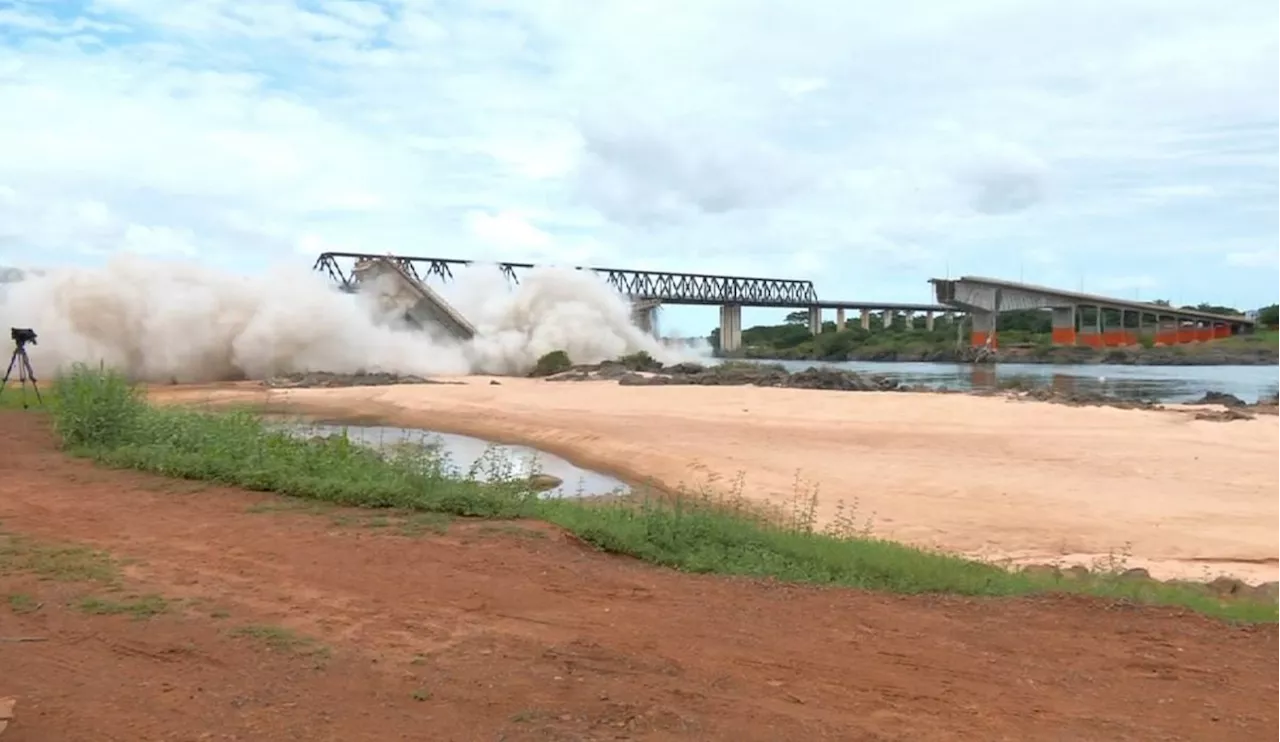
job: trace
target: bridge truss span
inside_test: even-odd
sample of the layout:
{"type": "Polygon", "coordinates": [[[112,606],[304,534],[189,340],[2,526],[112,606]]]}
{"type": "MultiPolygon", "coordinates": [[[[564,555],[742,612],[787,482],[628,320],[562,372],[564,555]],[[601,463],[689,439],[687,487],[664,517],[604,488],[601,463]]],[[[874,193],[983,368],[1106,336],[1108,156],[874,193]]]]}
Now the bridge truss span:
{"type": "MultiPolygon", "coordinates": [[[[743,305],[761,307],[793,307],[814,305],[819,302],[812,281],[802,280],[731,276],[605,268],[576,267],[577,270],[589,270],[602,277],[612,288],[634,300],[651,300],[669,304],[702,305],[743,305]]],[[[344,269],[343,262],[379,259],[390,261],[419,282],[435,277],[443,281],[453,281],[453,268],[470,265],[475,261],[456,259],[340,252],[325,252],[318,257],[313,268],[326,273],[345,290],[354,290],[357,281],[351,267],[344,269]]],[[[519,274],[536,266],[529,263],[498,262],[493,264],[513,283],[519,283],[519,274]]]]}

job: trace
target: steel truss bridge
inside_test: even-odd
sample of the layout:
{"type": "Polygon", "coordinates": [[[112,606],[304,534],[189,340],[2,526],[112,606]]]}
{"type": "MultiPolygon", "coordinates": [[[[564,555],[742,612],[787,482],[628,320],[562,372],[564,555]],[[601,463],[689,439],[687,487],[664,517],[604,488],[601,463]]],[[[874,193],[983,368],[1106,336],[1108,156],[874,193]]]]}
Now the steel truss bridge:
{"type": "MultiPolygon", "coordinates": [[[[821,304],[811,281],[786,279],[730,276],[607,268],[576,267],[577,270],[589,270],[603,277],[610,286],[633,300],[688,305],[737,305],[794,308],[821,304]]],[[[354,290],[356,283],[351,266],[344,270],[342,262],[379,258],[392,261],[409,275],[422,283],[435,276],[444,281],[453,281],[453,268],[478,263],[472,260],[345,252],[325,252],[318,257],[312,269],[326,273],[345,290],[354,290]]],[[[520,272],[538,267],[529,263],[498,262],[494,265],[512,282],[518,284],[520,272]]]]}

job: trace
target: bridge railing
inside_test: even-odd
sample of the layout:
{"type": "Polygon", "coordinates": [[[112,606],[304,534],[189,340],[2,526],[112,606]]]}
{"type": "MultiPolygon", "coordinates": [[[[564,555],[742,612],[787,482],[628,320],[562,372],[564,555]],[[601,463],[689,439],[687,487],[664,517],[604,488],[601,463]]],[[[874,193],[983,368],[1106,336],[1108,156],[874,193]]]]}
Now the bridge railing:
{"type": "MultiPolygon", "coordinates": [[[[803,280],[730,276],[607,268],[591,268],[577,267],[576,270],[590,270],[601,276],[614,289],[633,299],[657,300],[665,303],[707,305],[740,304],[755,306],[797,307],[818,304],[818,299],[812,281],[803,280]]],[[[475,261],[456,259],[340,252],[325,252],[318,257],[312,269],[325,272],[345,290],[355,288],[355,276],[341,266],[340,259],[360,260],[376,258],[389,259],[420,282],[435,276],[444,281],[454,280],[453,267],[472,265],[475,261]]],[[[519,283],[519,272],[534,268],[534,264],[502,262],[494,264],[511,282],[519,283]]]]}

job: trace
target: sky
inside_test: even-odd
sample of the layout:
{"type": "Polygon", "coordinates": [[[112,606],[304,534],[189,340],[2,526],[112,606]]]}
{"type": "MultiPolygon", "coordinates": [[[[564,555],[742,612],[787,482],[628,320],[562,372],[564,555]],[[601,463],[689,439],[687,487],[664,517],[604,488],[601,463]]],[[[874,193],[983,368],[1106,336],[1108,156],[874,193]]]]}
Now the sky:
{"type": "MultiPolygon", "coordinates": [[[[927,279],[968,273],[1132,298],[1255,308],[1277,300],[1280,20],[1275,0],[1078,0],[898,0],[892,4],[831,0],[252,0],[0,0],[0,265],[100,264],[120,250],[250,272],[283,263],[310,264],[323,249],[811,279],[824,300],[932,301],[927,279]]],[[[667,310],[663,329],[702,333],[717,321],[715,308],[667,310]]],[[[743,324],[781,321],[782,309],[746,312],[743,324]]]]}

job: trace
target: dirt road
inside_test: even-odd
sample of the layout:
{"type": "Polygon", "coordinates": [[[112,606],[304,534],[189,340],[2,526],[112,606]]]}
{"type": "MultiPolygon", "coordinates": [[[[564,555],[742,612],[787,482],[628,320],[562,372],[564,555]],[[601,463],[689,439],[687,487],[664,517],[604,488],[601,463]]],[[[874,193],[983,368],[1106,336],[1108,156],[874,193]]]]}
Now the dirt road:
{"type": "MultiPolygon", "coordinates": [[[[820,518],[832,517],[841,501],[883,537],[970,555],[1028,563],[1088,564],[1127,552],[1128,566],[1148,568],[1158,578],[1210,579],[1223,573],[1256,583],[1280,579],[1277,545],[1280,429],[1272,417],[1226,423],[1201,421],[1186,413],[1069,406],[964,395],[840,392],[744,387],[625,387],[605,382],[583,383],[468,377],[447,385],[273,391],[272,402],[332,417],[367,416],[400,424],[536,446],[583,466],[665,486],[723,486],[742,475],[747,497],[783,504],[818,489],[820,518]]],[[[264,397],[260,387],[154,388],[156,398],[184,401],[264,397]]]]}
{"type": "Polygon", "coordinates": [[[96,468],[58,453],[38,416],[0,412],[0,696],[18,696],[17,718],[3,742],[142,740],[831,740],[1269,740],[1277,728],[1277,628],[1229,626],[1169,610],[1127,608],[1074,599],[984,601],[935,597],[908,598],[678,574],[595,552],[547,527],[530,523],[479,523],[311,508],[269,496],[96,468]],[[56,546],[65,542],[93,546],[114,560],[56,546]]]}

